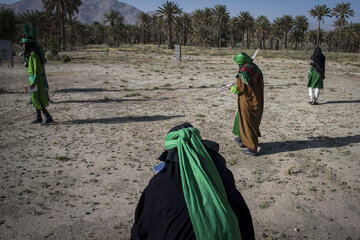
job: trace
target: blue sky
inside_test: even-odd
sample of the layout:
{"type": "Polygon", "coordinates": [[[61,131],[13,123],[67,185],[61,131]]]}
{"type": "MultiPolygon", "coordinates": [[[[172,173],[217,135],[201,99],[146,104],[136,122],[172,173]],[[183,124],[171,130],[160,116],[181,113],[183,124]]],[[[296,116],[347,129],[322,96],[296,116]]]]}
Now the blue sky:
{"type": "MultiPolygon", "coordinates": [[[[179,5],[182,10],[189,13],[196,9],[202,9],[206,7],[212,7],[217,4],[221,4],[226,5],[231,16],[235,16],[242,11],[248,11],[255,17],[261,15],[265,15],[271,20],[277,17],[287,14],[294,16],[299,15],[304,15],[309,19],[311,27],[315,27],[316,21],[312,19],[308,12],[312,8],[316,5],[326,4],[329,8],[333,8],[338,3],[342,2],[342,0],[288,0],[255,0],[251,1],[239,0],[225,0],[221,1],[217,0],[179,0],[181,1],[172,0],[179,5]]],[[[166,1],[164,0],[121,0],[121,1],[129,4],[145,12],[154,11],[166,1]]],[[[360,0],[346,0],[344,2],[351,2],[351,7],[355,12],[355,16],[347,20],[360,23],[360,0]]],[[[325,24],[326,28],[330,28],[331,25],[334,18],[325,18],[325,24]]],[[[4,3],[8,4],[16,2],[18,0],[0,0],[0,3],[4,3]]]]}

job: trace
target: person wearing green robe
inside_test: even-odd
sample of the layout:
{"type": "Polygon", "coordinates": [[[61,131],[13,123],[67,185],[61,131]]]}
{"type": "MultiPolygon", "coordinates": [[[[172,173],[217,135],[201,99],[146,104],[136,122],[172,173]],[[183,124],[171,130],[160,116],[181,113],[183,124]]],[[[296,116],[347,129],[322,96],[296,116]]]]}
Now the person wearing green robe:
{"type": "Polygon", "coordinates": [[[32,103],[36,110],[36,119],[30,122],[34,124],[36,123],[40,123],[43,125],[55,122],[54,121],[46,108],[49,104],[48,99],[46,94],[44,76],[44,66],[42,60],[41,55],[35,44],[34,38],[30,36],[27,36],[22,39],[21,43],[25,45],[25,49],[24,56],[26,60],[25,63],[25,67],[27,67],[29,78],[30,88],[35,90],[31,91],[31,97],[32,103]],[[45,120],[43,122],[41,115],[41,110],[45,116],[45,120]]]}
{"type": "Polygon", "coordinates": [[[317,101],[319,97],[320,89],[323,89],[323,81],[325,78],[325,56],[321,53],[321,48],[317,47],[316,47],[312,56],[311,55],[311,59],[309,73],[307,85],[309,91],[310,101],[309,99],[309,104],[314,105],[318,105],[317,101]]]}
{"type": "Polygon", "coordinates": [[[240,147],[246,148],[248,149],[241,151],[245,154],[253,156],[257,156],[258,154],[257,150],[258,146],[258,139],[261,135],[259,128],[262,116],[264,104],[264,89],[263,74],[257,65],[253,63],[251,58],[245,53],[241,53],[235,56],[234,60],[239,66],[238,74],[236,75],[237,81],[236,86],[232,86],[230,90],[238,95],[238,111],[235,118],[233,131],[234,135],[241,137],[234,139],[239,143],[240,147]]]}

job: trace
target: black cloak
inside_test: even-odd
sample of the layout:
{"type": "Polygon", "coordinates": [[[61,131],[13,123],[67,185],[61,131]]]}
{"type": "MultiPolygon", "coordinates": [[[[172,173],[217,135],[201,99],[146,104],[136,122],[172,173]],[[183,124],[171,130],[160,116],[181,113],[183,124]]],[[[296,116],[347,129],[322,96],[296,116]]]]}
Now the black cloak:
{"type": "Polygon", "coordinates": [[[316,47],[312,56],[311,57],[311,61],[310,65],[319,73],[323,80],[325,77],[325,56],[322,54],[321,49],[320,47],[316,47]]]}
{"type": "MultiPolygon", "coordinates": [[[[148,185],[144,190],[135,211],[135,221],[131,230],[131,240],[194,240],[196,239],[185,201],[182,188],[177,147],[166,151],[160,155],[159,160],[165,162],[165,167],[150,180],[148,185]]],[[[255,239],[252,220],[250,212],[240,192],[236,189],[233,174],[226,166],[225,159],[218,153],[219,145],[213,141],[202,140],[217,169],[223,182],[229,203],[232,209],[237,217],[241,234],[243,240],[251,239],[255,239]]],[[[175,131],[193,126],[188,123],[184,123],[173,128],[169,131],[175,131]]]]}

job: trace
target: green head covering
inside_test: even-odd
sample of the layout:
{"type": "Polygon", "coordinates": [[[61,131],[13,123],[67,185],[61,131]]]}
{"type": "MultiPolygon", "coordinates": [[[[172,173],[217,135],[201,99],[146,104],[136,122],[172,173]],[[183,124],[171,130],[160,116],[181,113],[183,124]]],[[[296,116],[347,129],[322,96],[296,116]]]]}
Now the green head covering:
{"type": "Polygon", "coordinates": [[[199,130],[192,127],[177,130],[179,131],[170,132],[166,135],[165,142],[166,149],[177,148],[178,152],[180,171],[183,191],[186,204],[196,237],[196,239],[205,240],[217,240],[221,239],[232,240],[241,240],[241,236],[238,224],[238,220],[231,207],[228,201],[225,189],[219,173],[214,163],[202,142],[199,130]]]}
{"type": "Polygon", "coordinates": [[[27,24],[23,24],[22,27],[26,37],[22,38],[21,43],[25,44],[26,43],[30,43],[34,42],[37,50],[38,50],[43,63],[44,64],[45,64],[47,60],[46,59],[45,54],[43,49],[37,40],[37,29],[35,25],[35,24],[31,23],[30,26],[27,24]]]}
{"type": "Polygon", "coordinates": [[[239,54],[234,57],[235,64],[236,62],[239,65],[243,65],[247,63],[250,63],[252,59],[245,53],[243,52],[239,54]]]}

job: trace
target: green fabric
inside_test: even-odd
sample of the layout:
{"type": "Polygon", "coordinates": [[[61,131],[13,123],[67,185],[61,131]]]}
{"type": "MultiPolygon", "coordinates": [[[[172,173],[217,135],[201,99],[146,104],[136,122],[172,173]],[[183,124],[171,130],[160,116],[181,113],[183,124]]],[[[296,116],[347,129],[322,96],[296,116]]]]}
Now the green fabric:
{"type": "Polygon", "coordinates": [[[234,240],[239,240],[241,237],[237,219],[228,202],[224,186],[216,167],[206,149],[201,141],[201,137],[198,128],[184,128],[178,131],[167,133],[165,140],[166,149],[171,149],[177,146],[178,152],[181,178],[183,191],[186,204],[197,240],[217,240],[221,239],[234,240]]]}
{"type": "Polygon", "coordinates": [[[32,39],[22,38],[21,42],[24,43],[22,44],[34,42],[34,40],[32,39]]]}
{"type": "Polygon", "coordinates": [[[311,66],[310,66],[308,79],[307,86],[309,88],[316,88],[323,89],[323,79],[322,79],[320,74],[311,66]]]}
{"type": "Polygon", "coordinates": [[[239,112],[237,111],[234,122],[233,130],[233,134],[239,137],[240,137],[240,132],[239,117],[239,112]]]}
{"type": "MultiPolygon", "coordinates": [[[[249,73],[245,71],[239,71],[236,77],[236,78],[240,77],[243,82],[248,86],[251,86],[251,84],[254,79],[254,77],[249,73]]],[[[248,68],[249,68],[259,75],[263,78],[262,72],[261,71],[256,64],[252,63],[250,63],[245,66],[248,68]]],[[[240,70],[244,65],[239,65],[240,70]]]]}
{"type": "Polygon", "coordinates": [[[44,70],[40,60],[36,53],[32,52],[29,57],[29,64],[28,68],[29,80],[30,84],[31,84],[35,83],[37,87],[37,91],[31,92],[33,106],[38,109],[41,109],[49,105],[44,86],[43,74],[44,70]]]}
{"type": "Polygon", "coordinates": [[[230,90],[232,92],[238,95],[240,94],[239,90],[238,92],[236,86],[232,86],[230,90]]]}
{"type": "Polygon", "coordinates": [[[239,65],[243,65],[247,63],[249,63],[253,60],[245,53],[243,52],[239,54],[234,57],[235,64],[236,62],[239,65]]]}

